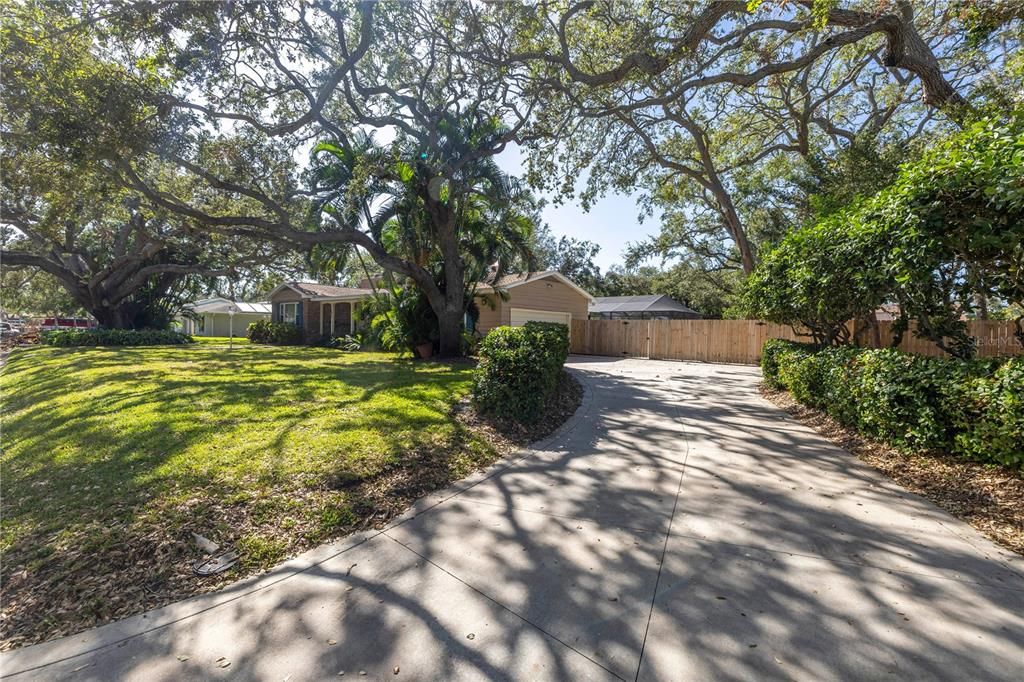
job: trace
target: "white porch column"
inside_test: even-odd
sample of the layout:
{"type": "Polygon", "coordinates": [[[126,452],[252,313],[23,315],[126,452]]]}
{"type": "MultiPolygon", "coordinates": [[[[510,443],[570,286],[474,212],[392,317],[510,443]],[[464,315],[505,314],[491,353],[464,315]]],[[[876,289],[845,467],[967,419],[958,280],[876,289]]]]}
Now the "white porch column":
{"type": "Polygon", "coordinates": [[[331,330],[330,335],[333,337],[335,333],[335,319],[336,303],[332,302],[331,305],[331,330]]]}
{"type": "Polygon", "coordinates": [[[323,337],[324,319],[324,304],[325,303],[321,302],[320,321],[320,336],[323,337]]]}
{"type": "Polygon", "coordinates": [[[355,333],[355,320],[356,302],[352,301],[354,302],[350,302],[350,335],[355,333]]]}

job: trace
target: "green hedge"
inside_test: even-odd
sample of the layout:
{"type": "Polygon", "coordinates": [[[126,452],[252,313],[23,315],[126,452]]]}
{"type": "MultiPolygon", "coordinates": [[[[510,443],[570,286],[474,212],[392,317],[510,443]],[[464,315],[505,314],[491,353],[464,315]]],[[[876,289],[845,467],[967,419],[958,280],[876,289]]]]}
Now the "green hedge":
{"type": "Polygon", "coordinates": [[[521,327],[501,327],[491,331],[482,341],[479,348],[480,363],[474,374],[473,398],[475,403],[481,411],[527,423],[535,421],[539,417],[545,402],[557,386],[562,369],[569,352],[569,332],[566,324],[531,322],[521,327]]]}
{"type": "Polygon", "coordinates": [[[87,329],[71,329],[45,332],[42,337],[42,342],[48,345],[63,347],[86,346],[133,346],[156,345],[180,345],[194,342],[191,336],[178,332],[163,330],[88,329],[87,329]]]}
{"type": "Polygon", "coordinates": [[[963,395],[964,411],[959,414],[954,446],[955,451],[977,460],[992,460],[1024,468],[1024,358],[1017,357],[1000,365],[990,377],[976,378],[965,383],[963,395]]]}
{"type": "Polygon", "coordinates": [[[302,329],[296,325],[290,323],[265,320],[259,320],[248,325],[247,336],[252,343],[281,345],[298,345],[302,343],[304,338],[302,329]]]}
{"type": "Polygon", "coordinates": [[[762,350],[762,372],[767,386],[789,389],[797,401],[824,410],[841,423],[857,428],[860,433],[904,449],[950,451],[969,458],[1024,468],[1024,357],[1005,361],[983,360],[966,361],[918,356],[891,349],[862,349],[850,347],[830,347],[818,351],[810,345],[770,339],[762,350]]]}

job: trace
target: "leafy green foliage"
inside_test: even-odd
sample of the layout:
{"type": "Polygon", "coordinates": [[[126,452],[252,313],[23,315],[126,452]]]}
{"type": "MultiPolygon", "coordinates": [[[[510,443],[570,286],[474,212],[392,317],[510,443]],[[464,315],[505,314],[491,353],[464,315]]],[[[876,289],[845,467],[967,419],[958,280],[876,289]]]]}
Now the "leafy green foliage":
{"type": "Polygon", "coordinates": [[[1017,112],[1008,120],[1001,117],[986,117],[966,127],[964,131],[926,153],[920,162],[904,166],[896,182],[867,209],[866,218],[899,235],[899,260],[893,259],[897,281],[913,283],[938,266],[954,273],[953,287],[966,302],[968,292],[997,296],[1011,302],[1024,302],[1024,112],[1017,112]]]}
{"type": "Polygon", "coordinates": [[[890,349],[859,353],[854,370],[854,380],[849,388],[857,405],[857,428],[872,436],[900,447],[918,449],[947,449],[951,446],[952,404],[948,397],[970,368],[977,371],[988,363],[966,363],[914,355],[890,349]]]}
{"type": "Polygon", "coordinates": [[[536,421],[547,399],[555,389],[569,350],[569,333],[566,324],[530,322],[520,327],[500,327],[491,331],[480,344],[479,351],[481,360],[474,377],[473,396],[475,404],[484,412],[526,423],[536,421]]]}
{"type": "Polygon", "coordinates": [[[895,182],[877,195],[788,234],[776,248],[764,256],[759,267],[748,280],[744,296],[746,309],[752,316],[808,328],[816,342],[826,344],[848,341],[846,322],[869,313],[888,300],[899,303],[902,313],[896,328],[899,335],[915,322],[915,332],[958,358],[972,357],[974,349],[961,316],[973,309],[975,296],[993,296],[1015,305],[1024,300],[1024,114],[1005,122],[985,117],[926,153],[920,161],[902,167],[895,182]]]}
{"type": "Polygon", "coordinates": [[[826,348],[819,351],[808,345],[773,339],[765,344],[762,354],[762,370],[766,384],[775,388],[787,388],[799,402],[824,410],[841,423],[857,428],[863,434],[901,448],[921,450],[947,450],[973,459],[1024,467],[1024,363],[1018,357],[999,365],[993,360],[964,361],[917,356],[892,349],[826,348]]]}
{"type": "Polygon", "coordinates": [[[95,35],[75,28],[78,22],[66,9],[44,3],[20,3],[5,7],[5,20],[0,31],[0,51],[5,79],[4,118],[17,132],[29,135],[33,143],[43,145],[75,161],[132,154],[153,140],[155,107],[151,103],[161,84],[156,74],[97,57],[93,51],[95,35]]]}
{"type": "Polygon", "coordinates": [[[889,280],[883,265],[884,255],[889,247],[889,236],[872,224],[859,220],[855,210],[831,216],[815,225],[790,233],[777,248],[765,255],[760,265],[747,281],[744,296],[746,310],[751,316],[775,322],[806,327],[819,345],[849,341],[848,321],[870,313],[886,300],[889,280]]]}
{"type": "Polygon", "coordinates": [[[266,320],[258,320],[249,324],[247,331],[247,336],[251,343],[278,345],[297,345],[303,343],[303,330],[295,324],[266,320]]]}
{"type": "Polygon", "coordinates": [[[43,343],[52,346],[63,347],[86,346],[134,346],[190,344],[194,342],[191,336],[177,332],[165,330],[89,329],[73,329],[71,330],[56,330],[44,333],[42,337],[43,343]]]}
{"type": "Polygon", "coordinates": [[[30,269],[13,269],[6,266],[0,274],[0,306],[10,314],[38,317],[58,316],[63,317],[85,317],[86,311],[67,292],[58,279],[45,271],[30,269]]]}
{"type": "MultiPolygon", "coordinates": [[[[44,274],[67,292],[62,297],[9,296],[26,307],[84,308],[107,328],[166,328],[184,304],[216,289],[213,277],[227,277],[226,289],[251,276],[249,268],[285,262],[284,246],[209,232],[202,213],[264,215],[265,206],[250,193],[219,194],[181,170],[179,155],[185,154],[217,184],[225,179],[258,176],[263,187],[293,187],[293,145],[267,143],[234,131],[223,136],[213,134],[214,125],[191,129],[198,119],[168,106],[176,73],[138,42],[140,35],[129,28],[145,9],[137,6],[116,14],[132,37],[111,35],[120,31],[93,15],[88,3],[25,3],[5,5],[0,34],[0,72],[4,73],[4,96],[0,102],[0,117],[5,123],[0,155],[0,245],[5,268],[28,268],[44,274]],[[190,204],[196,211],[186,218],[168,207],[178,201],[190,204]],[[155,191],[147,195],[141,184],[155,191]]],[[[183,21],[214,8],[185,7],[184,3],[166,18],[183,21]]],[[[153,30],[185,40],[185,24],[153,30]]]]}
{"type": "Polygon", "coordinates": [[[556,270],[592,293],[601,289],[602,283],[601,272],[594,260],[602,248],[594,242],[562,236],[557,239],[546,224],[534,231],[532,238],[534,243],[532,247],[535,263],[523,263],[522,270],[556,270]]]}
{"type": "Polygon", "coordinates": [[[954,437],[956,451],[976,460],[985,461],[995,460],[1013,466],[1024,468],[1024,359],[1018,357],[1009,360],[996,369],[992,377],[971,378],[963,387],[962,400],[959,404],[963,409],[953,413],[958,431],[954,437]]]}
{"type": "Polygon", "coordinates": [[[363,349],[366,344],[365,336],[361,333],[357,333],[329,339],[321,344],[326,347],[333,348],[349,352],[357,352],[363,349]]]}
{"type": "Polygon", "coordinates": [[[797,344],[780,339],[769,339],[763,344],[760,363],[764,384],[773,389],[785,388],[779,375],[781,358],[784,354],[795,352],[797,344]]]}
{"type": "Polygon", "coordinates": [[[379,294],[369,304],[364,306],[363,314],[369,319],[369,342],[383,350],[395,352],[414,352],[416,346],[425,343],[435,343],[439,338],[439,329],[437,317],[423,292],[416,288],[410,286],[392,288],[379,294]]]}
{"type": "MultiPolygon", "coordinates": [[[[357,223],[375,243],[368,251],[384,268],[406,277],[423,295],[408,298],[427,310],[407,310],[401,300],[376,323],[382,348],[398,350],[428,341],[436,342],[442,355],[460,354],[462,320],[472,300],[472,288],[490,275],[500,276],[509,262],[532,262],[530,244],[535,227],[536,199],[514,178],[503,172],[493,157],[493,149],[508,132],[499,120],[479,113],[443,116],[429,136],[403,129],[388,146],[379,145],[372,135],[354,136],[354,143],[322,142],[314,147],[310,176],[319,197],[315,207],[331,228],[344,230],[357,223]],[[489,271],[498,262],[499,273],[489,271]],[[425,319],[432,329],[422,329],[425,319]]],[[[344,254],[332,250],[317,259],[341,262],[344,254]]]]}

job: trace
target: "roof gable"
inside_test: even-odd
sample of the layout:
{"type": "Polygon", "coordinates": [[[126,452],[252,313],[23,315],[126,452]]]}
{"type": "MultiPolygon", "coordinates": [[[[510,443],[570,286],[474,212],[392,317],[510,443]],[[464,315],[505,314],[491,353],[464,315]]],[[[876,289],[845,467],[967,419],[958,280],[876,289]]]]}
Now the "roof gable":
{"type": "Polygon", "coordinates": [[[505,275],[492,281],[477,283],[478,291],[492,291],[496,288],[508,290],[529,283],[549,278],[555,279],[568,286],[583,296],[591,303],[595,301],[594,297],[588,292],[558,271],[550,270],[549,271],[518,273],[505,275]]]}

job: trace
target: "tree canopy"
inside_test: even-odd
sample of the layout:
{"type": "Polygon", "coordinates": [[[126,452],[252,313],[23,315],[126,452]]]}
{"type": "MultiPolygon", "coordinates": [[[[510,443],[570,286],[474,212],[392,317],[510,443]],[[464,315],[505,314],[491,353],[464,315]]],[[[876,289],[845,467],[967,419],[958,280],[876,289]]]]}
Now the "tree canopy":
{"type": "MultiPolygon", "coordinates": [[[[593,0],[552,3],[202,2],[159,3],[91,0],[75,4],[22,3],[4,28],[4,151],[12,168],[30,168],[34,156],[84,174],[83,193],[57,183],[37,187],[31,208],[12,185],[3,210],[5,223],[19,233],[2,254],[54,274],[85,241],[47,238],[48,257],[25,212],[84,193],[99,201],[110,241],[160,244],[122,281],[150,285],[157,274],[221,274],[242,267],[264,268],[285,249],[306,254],[313,267],[329,268],[358,253],[420,289],[440,322],[442,353],[457,353],[458,326],[469,304],[468,289],[492,256],[503,267],[526,260],[535,209],[513,181],[497,172],[497,158],[513,145],[528,152],[527,185],[587,205],[606,191],[642,192],[641,212],[663,216],[660,236],[633,246],[630,262],[653,256],[685,264],[676,274],[721,290],[724,298],[783,234],[859,194],[869,195],[894,174],[897,154],[916,149],[912,141],[951,130],[1014,99],[1021,13],[953,0],[926,4],[897,0],[629,3],[593,0]]],[[[580,239],[557,244],[559,266],[594,280],[594,245],[580,239]]],[[[76,227],[79,233],[99,229],[91,220],[76,227]]]]}

